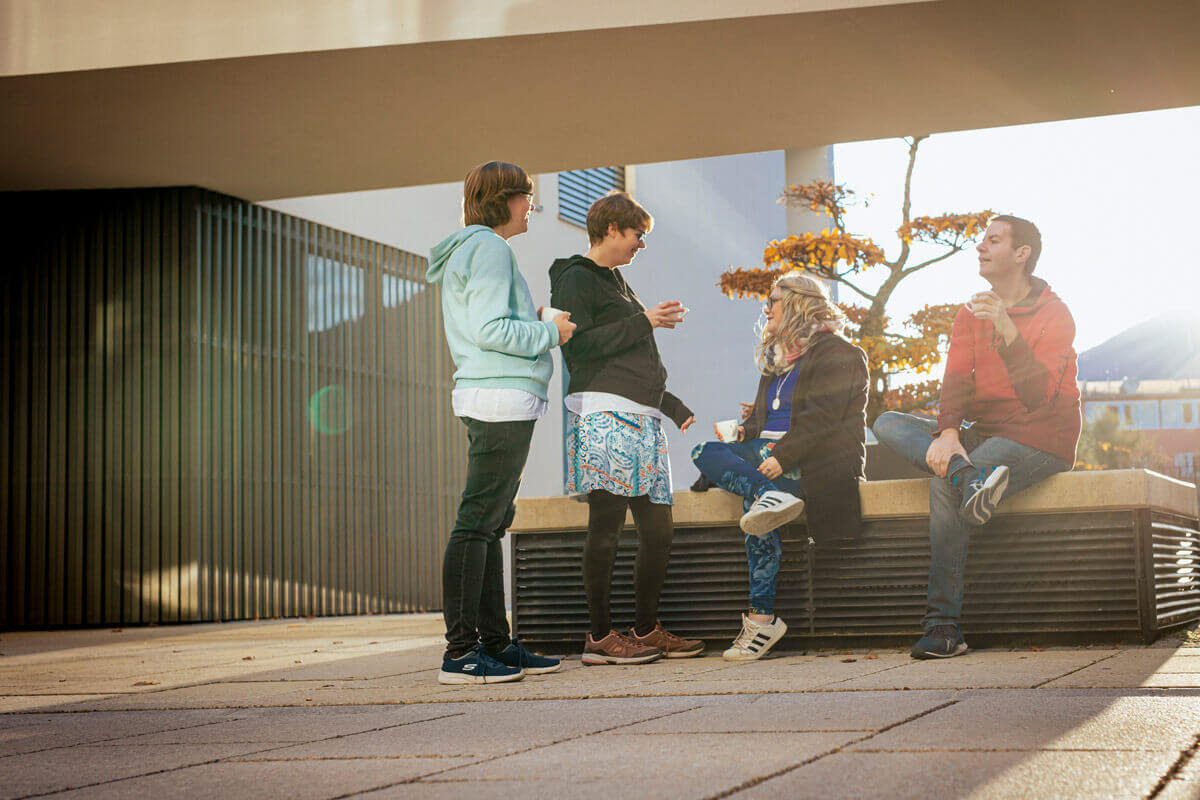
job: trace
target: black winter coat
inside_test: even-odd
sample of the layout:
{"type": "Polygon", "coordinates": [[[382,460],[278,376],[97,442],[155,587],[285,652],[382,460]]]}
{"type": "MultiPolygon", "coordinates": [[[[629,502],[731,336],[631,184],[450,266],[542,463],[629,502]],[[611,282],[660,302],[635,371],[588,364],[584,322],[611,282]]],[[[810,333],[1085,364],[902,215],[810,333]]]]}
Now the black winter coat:
{"type": "MultiPolygon", "coordinates": [[[[778,441],[772,452],[785,472],[799,467],[806,506],[809,533],[818,542],[857,536],[861,531],[860,481],[864,480],[866,406],[869,380],[866,355],[860,348],[835,334],[824,334],[813,340],[794,368],[798,370],[792,400],[789,431],[778,441]]],[[[757,439],[766,422],[768,411],[768,391],[775,375],[762,375],[752,413],[744,424],[744,440],[757,439]]]]}

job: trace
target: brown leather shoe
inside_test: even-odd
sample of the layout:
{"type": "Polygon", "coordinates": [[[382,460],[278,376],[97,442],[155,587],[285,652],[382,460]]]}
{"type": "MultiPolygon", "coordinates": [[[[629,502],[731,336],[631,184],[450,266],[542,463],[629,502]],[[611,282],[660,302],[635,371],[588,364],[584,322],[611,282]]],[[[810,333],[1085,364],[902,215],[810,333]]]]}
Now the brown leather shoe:
{"type": "Polygon", "coordinates": [[[655,647],[635,642],[628,637],[614,630],[597,642],[588,633],[581,660],[584,665],[627,664],[641,664],[655,661],[663,657],[663,651],[655,647]]]}
{"type": "Polygon", "coordinates": [[[688,640],[665,630],[660,623],[656,623],[654,630],[644,636],[638,636],[633,628],[629,630],[628,636],[637,644],[652,646],[661,650],[667,658],[687,658],[701,655],[705,649],[705,643],[701,640],[688,640]]]}

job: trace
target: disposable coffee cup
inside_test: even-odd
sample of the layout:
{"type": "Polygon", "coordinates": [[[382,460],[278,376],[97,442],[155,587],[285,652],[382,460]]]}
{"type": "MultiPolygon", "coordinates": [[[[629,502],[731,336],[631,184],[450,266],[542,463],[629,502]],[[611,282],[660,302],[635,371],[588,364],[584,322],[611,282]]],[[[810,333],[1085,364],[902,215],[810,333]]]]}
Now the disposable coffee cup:
{"type": "Polygon", "coordinates": [[[541,309],[540,316],[540,320],[544,322],[553,322],[556,317],[564,312],[559,309],[547,306],[541,309]]]}
{"type": "Polygon", "coordinates": [[[978,292],[973,294],[969,300],[965,304],[966,308],[970,311],[974,312],[974,305],[978,299],[986,297],[987,293],[985,292],[978,292]]]}
{"type": "Polygon", "coordinates": [[[739,421],[735,419],[730,419],[714,423],[714,430],[719,440],[723,442],[735,442],[737,438],[737,430],[739,426],[739,421]]]}

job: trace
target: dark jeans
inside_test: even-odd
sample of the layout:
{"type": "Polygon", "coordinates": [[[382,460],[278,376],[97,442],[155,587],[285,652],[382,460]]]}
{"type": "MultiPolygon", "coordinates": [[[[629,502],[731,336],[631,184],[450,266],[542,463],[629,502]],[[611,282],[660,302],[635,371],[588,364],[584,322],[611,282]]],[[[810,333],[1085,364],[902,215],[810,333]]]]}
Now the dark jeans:
{"type": "Polygon", "coordinates": [[[469,444],[466,482],[454,527],[446,548],[443,566],[443,597],[447,644],[446,657],[457,658],[468,652],[481,642],[488,652],[499,652],[509,644],[510,632],[505,606],[501,539],[512,522],[515,511],[514,501],[529,449],[535,421],[484,422],[464,417],[460,420],[467,426],[469,444]]]}
{"type": "MultiPolygon", "coordinates": [[[[755,500],[768,490],[780,490],[803,498],[802,488],[798,479],[782,476],[770,480],[756,470],[762,462],[770,440],[757,439],[749,442],[708,442],[698,446],[692,452],[693,461],[702,473],[718,486],[742,497],[744,510],[748,510],[755,500]]],[[[749,605],[752,613],[773,614],[782,549],[781,540],[777,530],[762,536],[744,536],[749,574],[749,605]]]]}
{"type": "MultiPolygon", "coordinates": [[[[958,624],[961,616],[964,592],[964,579],[970,527],[959,515],[962,498],[960,490],[947,479],[934,477],[930,482],[929,496],[931,557],[926,613],[922,623],[926,633],[938,624],[958,624]]],[[[1003,465],[1009,468],[1009,478],[1004,497],[1012,496],[1059,472],[1070,470],[1072,465],[1046,452],[1000,437],[981,437],[971,427],[960,430],[960,441],[976,468],[985,468],[1003,465]]],[[[879,441],[907,459],[914,466],[932,474],[924,459],[938,427],[935,421],[897,412],[886,412],[878,418],[872,428],[879,441]]]]}

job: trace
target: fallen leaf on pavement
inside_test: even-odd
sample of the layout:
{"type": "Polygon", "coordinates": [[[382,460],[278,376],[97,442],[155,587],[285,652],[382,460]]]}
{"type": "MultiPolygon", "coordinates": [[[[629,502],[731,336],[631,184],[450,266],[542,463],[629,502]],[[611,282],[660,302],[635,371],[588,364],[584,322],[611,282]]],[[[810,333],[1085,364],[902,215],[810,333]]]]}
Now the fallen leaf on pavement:
{"type": "Polygon", "coordinates": [[[145,680],[141,681],[138,681],[133,684],[133,686],[149,686],[160,685],[160,681],[152,681],[145,680]]]}
{"type": "Polygon", "coordinates": [[[853,658],[843,658],[845,659],[841,659],[842,663],[853,663],[857,661],[857,659],[853,658]]]}

